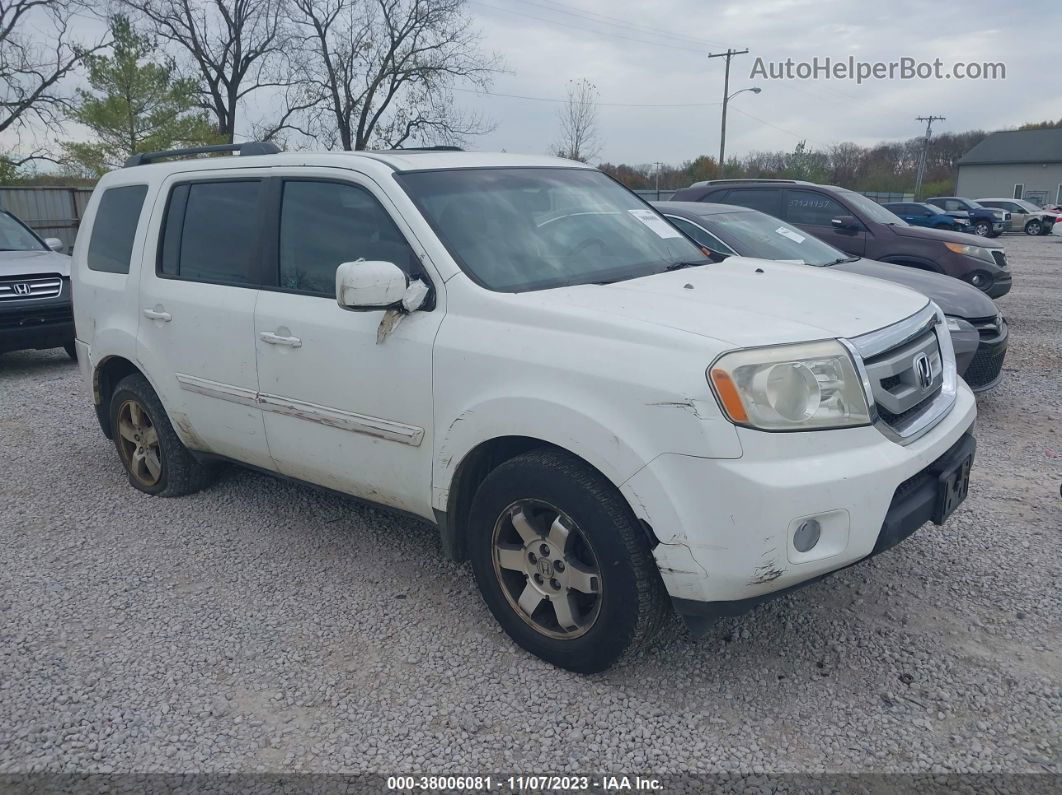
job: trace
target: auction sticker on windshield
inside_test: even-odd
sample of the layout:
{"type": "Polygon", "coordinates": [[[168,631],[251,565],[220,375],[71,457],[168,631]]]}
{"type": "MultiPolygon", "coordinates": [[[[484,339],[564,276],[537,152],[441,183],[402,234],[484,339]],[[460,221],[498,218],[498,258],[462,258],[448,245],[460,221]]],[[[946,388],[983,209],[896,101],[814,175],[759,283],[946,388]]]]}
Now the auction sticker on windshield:
{"type": "Polygon", "coordinates": [[[775,230],[777,234],[784,236],[799,244],[803,242],[806,238],[793,230],[784,227],[780,227],[775,230]]]}
{"type": "Polygon", "coordinates": [[[629,209],[628,212],[657,234],[660,238],[680,238],[684,235],[669,224],[661,217],[649,210],[641,209],[629,209]]]}

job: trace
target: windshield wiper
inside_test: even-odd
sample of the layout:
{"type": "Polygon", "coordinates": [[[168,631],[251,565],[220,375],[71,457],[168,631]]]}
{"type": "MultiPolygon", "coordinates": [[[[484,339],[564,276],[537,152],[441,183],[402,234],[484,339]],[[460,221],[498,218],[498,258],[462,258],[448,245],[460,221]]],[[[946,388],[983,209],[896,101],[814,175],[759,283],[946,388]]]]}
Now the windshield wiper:
{"type": "Polygon", "coordinates": [[[665,267],[665,271],[675,271],[690,267],[695,267],[711,263],[713,261],[707,258],[699,261],[678,261],[670,263],[665,267]]]}
{"type": "Polygon", "coordinates": [[[824,265],[827,267],[845,263],[854,262],[861,258],[857,256],[849,256],[847,257],[842,257],[827,263],[824,265]]]}

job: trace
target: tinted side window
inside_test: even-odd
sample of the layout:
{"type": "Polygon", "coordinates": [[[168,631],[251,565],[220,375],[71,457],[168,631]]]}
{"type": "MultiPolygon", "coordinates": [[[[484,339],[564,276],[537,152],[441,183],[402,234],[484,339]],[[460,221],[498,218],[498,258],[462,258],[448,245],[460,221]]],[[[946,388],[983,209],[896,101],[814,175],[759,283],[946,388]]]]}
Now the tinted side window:
{"type": "Polygon", "coordinates": [[[90,270],[125,274],[129,272],[133,245],[139,219],[147,191],[146,184],[111,188],[105,191],[96,212],[87,254],[87,265],[90,270]]]}
{"type": "Polygon", "coordinates": [[[227,181],[191,183],[174,187],[169,201],[162,245],[161,273],[188,280],[239,284],[256,284],[254,264],[258,248],[258,205],[263,183],[259,180],[231,180],[227,181]]]}
{"type": "Polygon", "coordinates": [[[825,195],[814,191],[798,190],[788,190],[787,195],[785,219],[793,223],[823,226],[831,226],[832,219],[844,215],[852,215],[847,209],[837,202],[825,195]]]}
{"type": "Polygon", "coordinates": [[[279,284],[281,288],[334,297],[336,270],[340,264],[360,259],[392,262],[410,274],[418,271],[415,254],[383,206],[366,189],[350,184],[333,182],[289,180],[284,183],[279,238],[279,284]]]}
{"type": "Polygon", "coordinates": [[[714,200],[746,207],[757,210],[776,217],[781,217],[781,189],[768,189],[732,189],[725,194],[723,198],[714,200]]]}

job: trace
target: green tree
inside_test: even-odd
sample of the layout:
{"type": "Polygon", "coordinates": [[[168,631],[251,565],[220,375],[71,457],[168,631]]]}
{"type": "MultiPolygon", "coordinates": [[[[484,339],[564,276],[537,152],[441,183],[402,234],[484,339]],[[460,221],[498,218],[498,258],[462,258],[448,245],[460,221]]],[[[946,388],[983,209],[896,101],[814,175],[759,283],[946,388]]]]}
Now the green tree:
{"type": "Polygon", "coordinates": [[[92,55],[86,58],[90,90],[79,89],[70,117],[92,130],[95,140],[88,142],[69,142],[64,145],[67,160],[80,170],[98,176],[117,166],[134,153],[219,142],[206,113],[198,109],[198,89],[194,81],[179,77],[173,59],[160,58],[152,38],[135,32],[127,18],[119,15],[111,20],[113,43],[111,55],[92,55]]]}

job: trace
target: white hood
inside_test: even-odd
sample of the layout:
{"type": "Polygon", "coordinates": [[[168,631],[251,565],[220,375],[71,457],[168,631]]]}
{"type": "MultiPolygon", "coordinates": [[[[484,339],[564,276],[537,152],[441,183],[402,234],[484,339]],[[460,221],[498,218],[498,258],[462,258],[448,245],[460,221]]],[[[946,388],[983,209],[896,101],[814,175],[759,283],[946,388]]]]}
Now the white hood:
{"type": "Polygon", "coordinates": [[[66,255],[50,251],[40,250],[28,251],[0,251],[0,278],[18,275],[52,274],[56,273],[69,278],[71,258],[66,255]]]}
{"type": "Polygon", "coordinates": [[[928,299],[922,294],[881,280],[788,263],[732,256],[723,262],[604,285],[583,285],[522,294],[541,298],[557,308],[564,304],[579,308],[583,314],[602,313],[690,332],[738,347],[843,337],[854,337],[899,322],[925,307],[928,299]]]}

